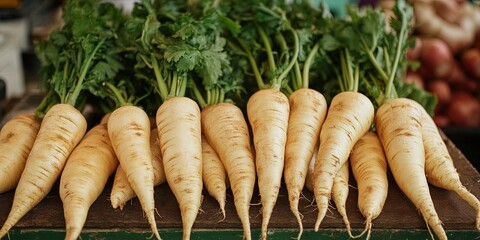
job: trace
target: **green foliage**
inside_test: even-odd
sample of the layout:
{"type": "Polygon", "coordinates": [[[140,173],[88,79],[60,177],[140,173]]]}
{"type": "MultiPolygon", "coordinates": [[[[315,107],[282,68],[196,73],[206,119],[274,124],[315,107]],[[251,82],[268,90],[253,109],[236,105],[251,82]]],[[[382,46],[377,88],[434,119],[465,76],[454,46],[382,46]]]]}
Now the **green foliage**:
{"type": "Polygon", "coordinates": [[[117,45],[118,33],[126,18],[120,9],[109,3],[101,3],[95,0],[71,0],[64,6],[62,19],[64,24],[61,28],[52,32],[47,40],[35,43],[35,51],[42,64],[41,71],[41,77],[45,82],[47,93],[45,98],[36,111],[37,116],[42,117],[51,106],[57,103],[67,103],[73,105],[81,110],[86,102],[85,90],[96,84],[113,79],[120,70],[124,68],[123,62],[117,45]]]}
{"type": "Polygon", "coordinates": [[[221,102],[232,102],[242,107],[253,92],[263,88],[276,88],[288,94],[297,89],[309,87],[319,90],[329,100],[340,91],[358,91],[368,95],[377,106],[394,97],[407,97],[417,100],[432,114],[437,99],[427,92],[402,82],[406,69],[416,64],[406,60],[405,51],[414,46],[414,41],[408,38],[410,29],[409,22],[413,15],[412,8],[404,1],[397,1],[394,10],[395,17],[386,20],[383,13],[375,9],[348,6],[345,17],[334,17],[326,5],[314,6],[310,0],[295,0],[288,4],[282,0],[209,0],[187,1],[165,0],[141,0],[136,2],[131,12],[127,15],[110,3],[102,3],[97,0],[69,0],[64,8],[63,27],[51,33],[48,40],[36,43],[36,52],[42,64],[41,73],[47,92],[46,97],[37,110],[38,116],[44,114],[52,104],[61,102],[70,103],[80,109],[92,96],[102,99],[100,106],[106,112],[125,104],[139,105],[152,114],[162,101],[175,96],[185,96],[193,98],[203,107],[221,102]]]}

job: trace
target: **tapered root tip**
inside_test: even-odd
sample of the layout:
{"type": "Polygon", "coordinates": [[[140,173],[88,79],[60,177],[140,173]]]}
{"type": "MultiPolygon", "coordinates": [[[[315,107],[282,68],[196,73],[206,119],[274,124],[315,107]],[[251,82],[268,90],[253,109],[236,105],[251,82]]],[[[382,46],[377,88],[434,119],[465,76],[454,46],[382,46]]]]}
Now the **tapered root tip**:
{"type": "Polygon", "coordinates": [[[317,197],[316,201],[317,199],[318,214],[314,229],[316,233],[317,232],[318,232],[320,225],[324,218],[328,209],[328,198],[326,197],[317,197]]]}
{"type": "Polygon", "coordinates": [[[77,228],[68,228],[70,229],[66,229],[66,235],[64,239],[65,240],[75,240],[79,238],[81,231],[81,229],[77,228]]]}
{"type": "Polygon", "coordinates": [[[156,223],[154,216],[154,210],[153,210],[147,215],[150,215],[146,218],[148,218],[148,221],[150,224],[151,229],[156,238],[156,239],[160,240],[163,238],[161,238],[157,228],[156,223]]]}
{"type": "Polygon", "coordinates": [[[6,223],[5,222],[3,226],[0,230],[0,239],[2,239],[6,234],[7,236],[8,232],[11,228],[12,227],[11,224],[6,223]]]}
{"type": "Polygon", "coordinates": [[[297,221],[299,228],[299,235],[298,233],[297,239],[301,239],[301,237],[303,233],[303,226],[302,219],[303,217],[301,213],[299,212],[298,208],[299,202],[299,198],[295,198],[290,198],[290,207],[291,211],[295,217],[297,221]]]}
{"type": "Polygon", "coordinates": [[[345,222],[347,232],[352,239],[354,237],[351,231],[351,228],[350,223],[347,217],[348,216],[343,216],[344,224],[345,222]]]}
{"type": "Polygon", "coordinates": [[[155,237],[159,240],[163,240],[162,239],[159,234],[158,231],[155,231],[154,233],[155,237]]]}
{"type": "Polygon", "coordinates": [[[224,218],[220,221],[224,221],[226,218],[225,206],[225,202],[224,201],[220,203],[220,207],[223,217],[224,218]]]}
{"type": "Polygon", "coordinates": [[[299,212],[298,209],[294,214],[297,220],[298,224],[299,232],[297,238],[299,240],[300,240],[303,233],[303,229],[302,216],[299,212]]]}
{"type": "Polygon", "coordinates": [[[275,203],[274,201],[264,201],[266,202],[262,202],[262,216],[261,235],[261,239],[267,239],[267,232],[269,223],[273,210],[275,203]]]}
{"type": "Polygon", "coordinates": [[[260,239],[262,240],[266,240],[267,238],[267,237],[268,221],[264,220],[266,219],[264,218],[261,229],[261,234],[260,239]]]}
{"type": "Polygon", "coordinates": [[[247,240],[251,240],[252,239],[250,226],[249,215],[249,202],[245,201],[241,201],[237,200],[236,202],[235,200],[235,205],[237,212],[237,214],[242,224],[243,232],[243,239],[247,240]]]}
{"type": "Polygon", "coordinates": [[[366,240],[367,239],[369,239],[370,234],[372,226],[372,218],[369,216],[368,216],[365,222],[365,227],[363,231],[357,235],[352,235],[350,229],[349,232],[350,238],[357,238],[361,237],[366,233],[368,232],[366,240]]]}
{"type": "Polygon", "coordinates": [[[118,195],[111,197],[111,204],[114,209],[118,209],[123,210],[123,206],[124,207],[126,203],[125,201],[121,201],[120,199],[124,199],[127,197],[123,196],[119,196],[118,195]]]}
{"type": "Polygon", "coordinates": [[[476,229],[479,230],[480,230],[480,207],[478,210],[477,208],[476,219],[476,229]]]}
{"type": "Polygon", "coordinates": [[[182,239],[185,240],[189,240],[191,235],[191,231],[190,230],[186,230],[183,232],[183,236],[182,239]]]}
{"type": "Polygon", "coordinates": [[[315,225],[315,229],[314,227],[315,232],[318,232],[319,230],[320,225],[324,218],[326,214],[326,210],[324,210],[320,212],[319,213],[317,217],[317,218],[315,225]]]}
{"type": "Polygon", "coordinates": [[[372,226],[371,220],[368,224],[368,230],[366,238],[366,240],[369,240],[371,236],[371,232],[372,226]]]}
{"type": "Polygon", "coordinates": [[[0,231],[0,239],[1,239],[7,234],[8,230],[4,230],[3,227],[0,231]]]}
{"type": "Polygon", "coordinates": [[[113,209],[116,209],[120,207],[121,210],[122,208],[123,207],[119,205],[117,201],[112,200],[111,203],[113,209]]]}
{"type": "Polygon", "coordinates": [[[266,230],[262,230],[262,232],[260,238],[262,240],[266,240],[267,238],[267,234],[266,230]]]}
{"type": "Polygon", "coordinates": [[[475,209],[476,213],[475,229],[480,230],[480,202],[478,198],[469,191],[467,189],[465,186],[461,185],[461,183],[458,183],[456,188],[455,191],[457,194],[459,196],[475,209]]]}
{"type": "Polygon", "coordinates": [[[113,208],[117,208],[118,206],[118,197],[113,195],[110,195],[110,202],[113,208]]]}
{"type": "Polygon", "coordinates": [[[250,228],[246,229],[244,229],[243,234],[243,235],[242,239],[245,240],[252,240],[251,235],[250,228]]]}

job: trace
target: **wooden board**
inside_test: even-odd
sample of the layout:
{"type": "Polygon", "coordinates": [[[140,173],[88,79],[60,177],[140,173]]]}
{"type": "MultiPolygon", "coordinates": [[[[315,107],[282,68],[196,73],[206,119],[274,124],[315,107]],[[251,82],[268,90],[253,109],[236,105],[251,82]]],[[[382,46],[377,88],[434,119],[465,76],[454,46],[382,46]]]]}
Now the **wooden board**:
{"type": "MultiPolygon", "coordinates": [[[[127,231],[135,229],[144,229],[149,232],[148,222],[144,217],[138,200],[134,199],[121,210],[116,210],[110,207],[109,197],[112,181],[109,181],[103,193],[91,207],[84,229],[86,231],[97,229],[115,229],[121,231],[127,231]]],[[[388,197],[382,213],[374,222],[373,229],[385,229],[426,230],[426,225],[421,216],[413,205],[398,188],[390,174],[389,176],[390,184],[388,197]]],[[[474,231],[475,213],[472,208],[453,193],[431,186],[431,194],[438,214],[447,232],[462,230],[474,231]]],[[[55,185],[49,195],[16,225],[14,229],[64,229],[64,223],[62,203],[58,195],[58,185],[55,185]]],[[[198,229],[241,229],[241,225],[235,210],[231,191],[227,192],[226,217],[223,221],[217,202],[204,191],[204,200],[193,228],[198,229]]],[[[168,186],[164,184],[155,188],[155,195],[156,207],[158,211],[157,224],[160,230],[181,228],[181,218],[176,200],[168,186]]],[[[475,196],[480,197],[480,174],[449,139],[443,135],[463,183],[475,196]]],[[[269,226],[270,229],[295,229],[297,225],[296,221],[289,208],[287,195],[285,186],[282,186],[269,226]]],[[[311,202],[313,194],[307,190],[303,190],[303,197],[300,202],[300,210],[304,217],[303,221],[305,229],[312,229],[315,223],[317,212],[316,207],[311,202]]],[[[347,212],[353,228],[362,229],[364,220],[357,207],[357,191],[352,177],[351,186],[347,206],[347,212]]],[[[341,218],[332,204],[321,225],[321,229],[343,229],[344,225],[341,218]]],[[[258,190],[255,190],[250,211],[252,229],[260,229],[261,219],[258,190]]],[[[4,223],[12,204],[14,191],[0,194],[0,224],[4,223]]],[[[29,111],[24,107],[16,111],[29,111]]],[[[29,100],[34,101],[39,99],[29,100]]]]}

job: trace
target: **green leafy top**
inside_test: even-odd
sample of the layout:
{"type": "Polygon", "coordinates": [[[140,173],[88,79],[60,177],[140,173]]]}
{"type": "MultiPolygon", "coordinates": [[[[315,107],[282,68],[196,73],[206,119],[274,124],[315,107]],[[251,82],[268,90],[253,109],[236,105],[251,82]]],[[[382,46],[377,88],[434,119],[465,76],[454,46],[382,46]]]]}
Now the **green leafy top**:
{"type": "Polygon", "coordinates": [[[401,80],[408,64],[404,53],[407,48],[413,47],[414,42],[408,39],[412,8],[403,0],[397,2],[394,9],[395,17],[389,20],[391,32],[385,31],[387,22],[383,13],[375,9],[349,6],[346,18],[334,18],[325,5],[313,6],[309,0],[297,0],[287,4],[282,0],[208,0],[186,1],[164,0],[142,0],[136,3],[130,15],[125,17],[122,11],[109,3],[101,3],[97,0],[71,0],[65,5],[63,18],[64,26],[50,34],[49,39],[36,44],[37,55],[42,63],[41,74],[46,84],[47,94],[37,109],[37,115],[41,116],[55,103],[69,103],[80,109],[84,106],[90,93],[103,99],[102,106],[106,111],[125,104],[139,104],[146,108],[152,108],[172,96],[186,96],[196,99],[202,107],[225,101],[230,101],[239,104],[247,99],[246,95],[259,89],[274,88],[288,94],[296,89],[310,87],[317,89],[329,99],[340,91],[359,91],[369,96],[377,106],[391,98],[406,97],[417,100],[432,114],[436,100],[431,94],[410,84],[404,84],[401,80]]]}
{"type": "Polygon", "coordinates": [[[271,88],[280,89],[286,85],[288,79],[288,75],[294,66],[300,51],[300,42],[298,34],[292,26],[287,16],[285,1],[257,1],[249,0],[247,1],[222,1],[220,5],[224,5],[228,9],[227,16],[237,22],[241,26],[241,31],[237,33],[232,32],[228,35],[229,45],[244,53],[240,54],[248,59],[252,73],[259,89],[271,88]]]}
{"type": "Polygon", "coordinates": [[[71,0],[66,3],[63,10],[63,26],[50,34],[48,40],[35,43],[35,51],[42,64],[40,72],[45,82],[47,92],[46,96],[35,112],[38,117],[42,117],[51,106],[57,103],[65,103],[73,105],[81,110],[86,102],[85,90],[90,83],[98,83],[113,78],[124,66],[115,43],[118,36],[118,31],[123,24],[126,18],[123,14],[122,10],[110,3],[101,3],[96,0],[71,0]]]}
{"type": "Polygon", "coordinates": [[[413,16],[413,11],[410,5],[401,0],[396,3],[394,10],[394,15],[389,22],[392,31],[386,31],[386,25],[385,16],[383,12],[369,8],[360,9],[353,6],[348,6],[346,17],[333,19],[329,24],[329,28],[320,40],[322,57],[319,62],[328,65],[329,69],[323,68],[325,78],[333,78],[338,80],[335,84],[330,81],[323,85],[323,90],[327,96],[334,96],[338,91],[359,91],[371,97],[377,107],[390,99],[398,97],[408,97],[420,102],[432,114],[436,102],[434,97],[427,92],[412,85],[404,84],[402,80],[408,63],[404,54],[407,49],[414,46],[414,42],[409,39],[410,21],[413,16]]]}
{"type": "Polygon", "coordinates": [[[332,21],[332,15],[328,6],[324,4],[317,6],[312,5],[311,1],[305,0],[298,0],[286,6],[287,17],[290,21],[292,26],[297,33],[299,40],[299,53],[293,68],[289,75],[291,76],[287,84],[283,90],[287,95],[296,90],[302,88],[314,87],[321,83],[321,77],[322,71],[319,69],[312,69],[312,64],[321,60],[321,52],[322,52],[320,39],[329,31],[329,25],[332,21]],[[314,77],[312,82],[310,76],[314,77]]]}
{"type": "Polygon", "coordinates": [[[192,81],[199,82],[207,89],[222,87],[227,84],[219,81],[230,68],[228,57],[224,50],[226,42],[222,35],[225,28],[223,16],[216,11],[207,9],[201,12],[188,10],[194,6],[177,5],[175,9],[184,11],[177,11],[165,17],[165,7],[174,6],[172,2],[157,0],[152,2],[148,0],[144,0],[135,5],[131,20],[127,23],[127,27],[132,34],[136,36],[135,46],[137,50],[137,63],[135,68],[137,76],[147,81],[159,95],[162,101],[175,96],[187,96],[187,86],[195,86],[192,81]]]}

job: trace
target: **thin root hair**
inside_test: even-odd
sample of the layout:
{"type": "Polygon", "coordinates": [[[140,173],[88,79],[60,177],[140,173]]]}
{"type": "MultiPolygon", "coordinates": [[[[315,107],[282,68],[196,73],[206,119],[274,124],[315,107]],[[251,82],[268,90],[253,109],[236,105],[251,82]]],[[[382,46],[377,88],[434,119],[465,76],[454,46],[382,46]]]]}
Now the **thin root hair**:
{"type": "Polygon", "coordinates": [[[304,218],[304,215],[300,212],[298,212],[299,215],[301,220],[305,219],[304,218]]]}
{"type": "Polygon", "coordinates": [[[424,217],[423,217],[426,224],[427,229],[430,235],[432,240],[435,240],[435,238],[432,232],[428,222],[426,218],[424,217]]]}
{"type": "Polygon", "coordinates": [[[316,201],[315,197],[312,197],[310,204],[310,205],[315,206],[317,205],[313,203],[317,202],[316,201]]]}
{"type": "Polygon", "coordinates": [[[303,191],[301,191],[300,194],[300,199],[305,199],[310,202],[312,201],[312,200],[308,198],[304,195],[303,191]]]}
{"type": "Polygon", "coordinates": [[[154,208],[155,213],[161,218],[162,218],[162,217],[158,211],[158,209],[156,208],[154,208]]]}
{"type": "MultiPolygon", "coordinates": [[[[216,223],[220,223],[224,221],[226,219],[226,215],[221,214],[223,215],[223,218],[217,221],[216,223]]],[[[221,212],[220,211],[220,213],[221,213],[221,212]]],[[[217,214],[218,214],[218,213],[217,212],[217,214]]]]}
{"type": "Polygon", "coordinates": [[[254,218],[255,218],[259,217],[262,213],[262,209],[259,209],[258,214],[256,214],[254,218]]]}
{"type": "Polygon", "coordinates": [[[223,222],[226,218],[226,214],[224,214],[224,213],[220,207],[219,206],[217,213],[216,211],[215,215],[219,215],[219,214],[223,216],[224,217],[215,223],[218,223],[223,222]]]}
{"type": "Polygon", "coordinates": [[[327,208],[327,213],[330,213],[325,215],[327,217],[329,217],[334,219],[335,218],[334,213],[331,208],[335,208],[333,206],[332,207],[330,203],[329,206],[331,207],[327,208]]]}
{"type": "Polygon", "coordinates": [[[309,204],[305,206],[305,208],[314,207],[316,207],[316,204],[313,203],[315,203],[315,199],[313,198],[311,199],[309,204]]]}
{"type": "MultiPolygon", "coordinates": [[[[356,235],[352,235],[351,231],[350,233],[349,231],[350,238],[357,238],[362,237],[368,230],[370,233],[369,229],[371,229],[372,223],[372,222],[367,219],[367,220],[364,221],[365,225],[365,226],[364,230],[360,233],[356,235]]],[[[369,239],[369,234],[367,234],[367,238],[365,239],[369,239]]]]}
{"type": "Polygon", "coordinates": [[[309,210],[310,213],[318,211],[318,208],[313,208],[310,212],[309,210]]]}

